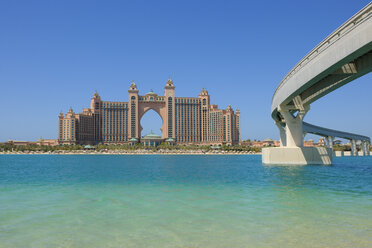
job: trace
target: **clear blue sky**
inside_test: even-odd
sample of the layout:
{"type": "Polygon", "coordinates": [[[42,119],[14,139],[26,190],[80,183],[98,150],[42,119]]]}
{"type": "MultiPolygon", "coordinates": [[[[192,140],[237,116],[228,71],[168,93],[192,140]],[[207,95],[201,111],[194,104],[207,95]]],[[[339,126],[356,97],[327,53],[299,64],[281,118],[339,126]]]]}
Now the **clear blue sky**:
{"type": "MultiPolygon", "coordinates": [[[[224,109],[230,103],[234,109],[239,106],[242,117],[242,139],[262,139],[269,137],[278,139],[279,135],[270,116],[271,96],[283,77],[303,56],[340,25],[369,2],[364,0],[354,1],[339,0],[289,1],[101,1],[0,1],[0,94],[2,105],[0,109],[0,142],[10,139],[32,140],[57,137],[57,116],[60,111],[66,112],[71,105],[76,112],[88,106],[94,90],[98,90],[103,100],[128,101],[127,91],[131,81],[135,79],[141,94],[152,90],[163,95],[163,87],[170,74],[174,80],[177,96],[197,96],[204,86],[212,96],[211,101],[224,109]]],[[[314,103],[305,120],[323,126],[372,136],[371,73],[343,87],[314,103]]],[[[160,125],[150,117],[143,119],[144,130],[158,129],[160,125]]]]}

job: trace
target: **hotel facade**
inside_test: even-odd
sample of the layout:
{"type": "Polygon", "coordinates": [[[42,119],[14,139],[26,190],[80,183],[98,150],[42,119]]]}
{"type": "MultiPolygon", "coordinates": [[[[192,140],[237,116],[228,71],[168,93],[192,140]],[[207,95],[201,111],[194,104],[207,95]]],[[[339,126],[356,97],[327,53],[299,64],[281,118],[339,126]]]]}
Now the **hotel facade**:
{"type": "Polygon", "coordinates": [[[103,101],[96,91],[91,99],[90,108],[83,109],[82,113],[76,113],[70,108],[66,114],[60,113],[58,125],[58,140],[59,144],[124,144],[140,142],[142,129],[140,121],[144,114],[151,109],[159,114],[163,122],[161,129],[162,133],[162,138],[166,142],[177,144],[218,145],[232,145],[239,144],[240,140],[240,112],[238,109],[234,112],[230,105],[225,109],[219,109],[217,105],[210,104],[210,96],[207,90],[203,89],[197,97],[176,97],[173,81],[169,78],[164,88],[164,95],[160,96],[151,91],[144,95],[139,95],[139,91],[133,81],[128,91],[128,102],[121,102],[103,101]]]}

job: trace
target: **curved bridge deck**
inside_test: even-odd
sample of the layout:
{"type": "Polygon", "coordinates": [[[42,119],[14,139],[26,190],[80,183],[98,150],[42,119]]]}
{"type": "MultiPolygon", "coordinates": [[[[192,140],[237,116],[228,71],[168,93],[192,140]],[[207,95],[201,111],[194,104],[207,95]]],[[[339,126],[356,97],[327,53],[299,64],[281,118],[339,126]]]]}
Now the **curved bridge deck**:
{"type": "Polygon", "coordinates": [[[303,122],[303,130],[304,132],[318,135],[326,137],[336,137],[345,139],[350,140],[355,140],[366,141],[370,142],[370,138],[366,136],[351,133],[335,130],[322,127],[303,122]]]}
{"type": "Polygon", "coordinates": [[[277,120],[282,118],[278,114],[278,107],[286,105],[293,109],[299,109],[299,104],[304,106],[309,105],[316,100],[349,82],[372,71],[372,3],[370,3],[336,30],[313,49],[286,75],[277,88],[273,96],[272,103],[272,117],[277,120]]]}

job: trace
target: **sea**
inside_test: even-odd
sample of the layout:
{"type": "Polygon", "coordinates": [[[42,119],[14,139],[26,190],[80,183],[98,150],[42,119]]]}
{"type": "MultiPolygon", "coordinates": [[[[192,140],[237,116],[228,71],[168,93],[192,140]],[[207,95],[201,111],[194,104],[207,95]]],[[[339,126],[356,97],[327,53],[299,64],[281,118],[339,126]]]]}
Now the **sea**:
{"type": "Polygon", "coordinates": [[[260,155],[0,155],[0,247],[33,247],[37,248],[48,247],[149,247],[202,248],[215,247],[228,248],[251,247],[329,247],[372,247],[372,157],[336,157],[332,166],[272,166],[262,165],[260,155]]]}

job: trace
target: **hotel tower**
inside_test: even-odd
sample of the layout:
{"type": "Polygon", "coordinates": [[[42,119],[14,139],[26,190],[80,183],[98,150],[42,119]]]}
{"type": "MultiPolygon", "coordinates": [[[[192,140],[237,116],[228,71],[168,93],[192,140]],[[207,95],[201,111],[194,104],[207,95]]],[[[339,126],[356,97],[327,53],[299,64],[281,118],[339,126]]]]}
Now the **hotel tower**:
{"type": "Polygon", "coordinates": [[[152,91],[144,95],[139,95],[139,91],[133,81],[128,91],[129,102],[121,102],[103,101],[96,91],[91,99],[90,108],[83,109],[82,113],[76,113],[70,108],[67,114],[59,113],[59,131],[58,138],[59,144],[124,144],[136,142],[140,142],[142,129],[140,121],[144,114],[151,109],[158,113],[163,121],[161,130],[164,141],[178,144],[223,145],[232,145],[240,143],[240,111],[237,109],[235,113],[230,105],[225,109],[219,109],[217,105],[210,104],[210,96],[207,90],[203,89],[197,97],[176,97],[173,81],[169,78],[164,88],[164,96],[160,96],[152,91]]]}

